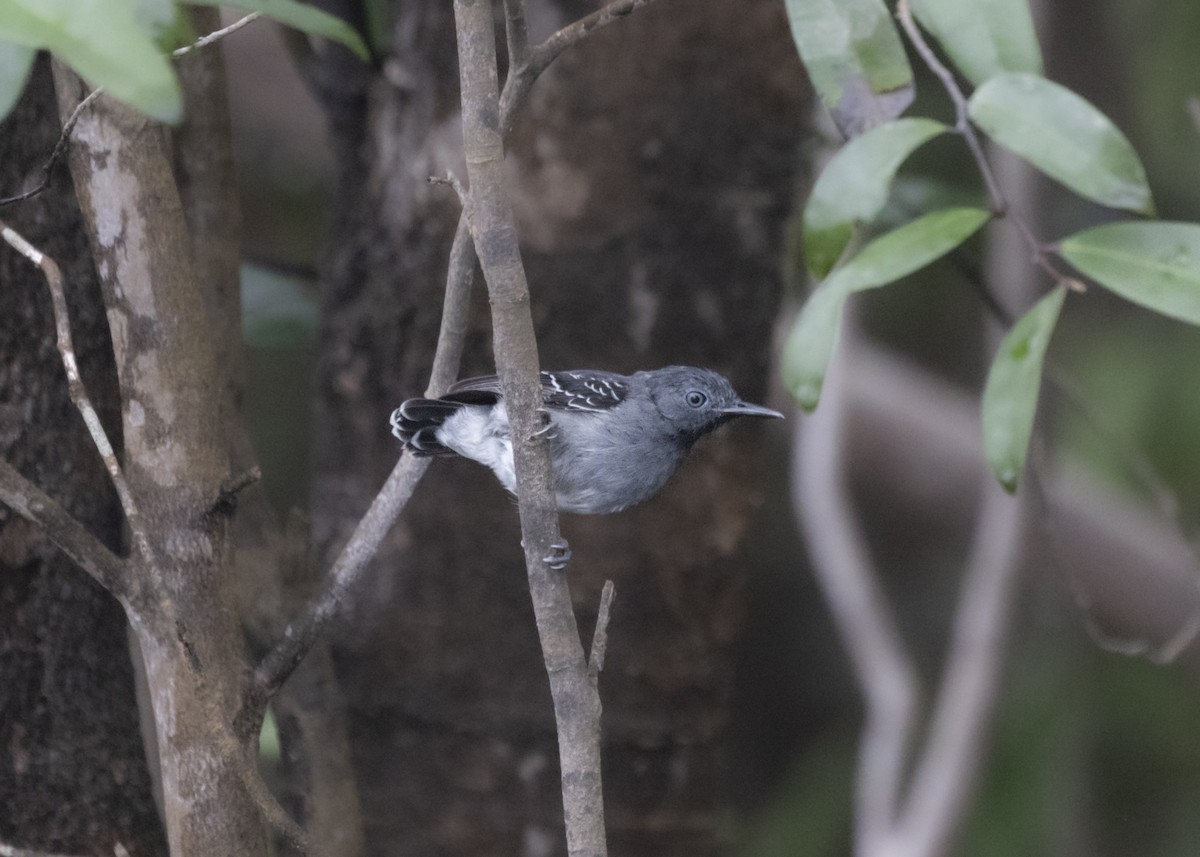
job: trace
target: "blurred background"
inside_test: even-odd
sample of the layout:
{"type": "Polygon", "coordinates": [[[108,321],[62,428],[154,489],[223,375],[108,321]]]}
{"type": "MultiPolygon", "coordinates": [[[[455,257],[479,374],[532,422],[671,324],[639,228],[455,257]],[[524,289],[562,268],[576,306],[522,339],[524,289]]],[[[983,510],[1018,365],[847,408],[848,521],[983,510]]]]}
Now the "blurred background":
{"type": "MultiPolygon", "coordinates": [[[[783,241],[790,209],[800,207],[820,149],[802,71],[793,56],[752,81],[732,39],[698,72],[696,86],[725,106],[748,86],[765,95],[749,117],[729,113],[642,132],[637,143],[592,151],[587,182],[605,181],[596,158],[638,158],[639,208],[611,217],[602,191],[580,192],[580,171],[562,151],[572,136],[556,125],[543,137],[533,122],[570,123],[608,143],[612,110],[643,111],[621,95],[686,102],[687,56],[704,57],[713,35],[679,19],[692,15],[716,16],[712,4],[664,0],[622,24],[612,39],[631,40],[637,28],[671,33],[677,49],[682,78],[665,78],[630,45],[617,51],[615,96],[602,92],[603,74],[579,71],[590,57],[582,47],[534,101],[531,123],[516,129],[518,202],[535,300],[568,314],[604,300],[605,282],[564,276],[558,257],[618,256],[636,300],[668,312],[678,294],[644,287],[660,263],[643,261],[638,248],[705,256],[706,237],[675,225],[694,209],[734,207],[743,250],[772,258],[731,297],[697,302],[696,317],[750,313],[755,321],[724,328],[717,358],[749,397],[785,406],[765,344],[786,325],[808,284],[784,282],[783,271],[801,270],[783,241]],[[666,201],[651,170],[665,147],[690,165],[685,205],[666,201]],[[708,150],[736,133],[775,147],[765,156],[687,160],[687,143],[708,150]],[[795,159],[788,168],[757,169],[766,157],[795,159]],[[762,115],[772,124],[728,129],[762,115]],[[641,230],[642,242],[621,243],[628,230],[641,230]]],[[[420,65],[402,50],[431,52],[439,29],[399,2],[377,74],[398,98],[390,128],[354,138],[301,72],[275,27],[261,22],[225,40],[245,227],[243,283],[249,382],[246,402],[271,499],[279,510],[310,510],[319,547],[336,543],[344,521],[321,521],[322,506],[348,496],[347,520],[398,451],[386,432],[386,402],[421,393],[421,371],[403,334],[367,348],[352,389],[375,391],[381,405],[360,415],[376,431],[367,460],[345,465],[334,417],[313,413],[314,400],[353,367],[354,341],[323,308],[373,278],[371,251],[358,246],[359,272],[339,250],[353,194],[346,186],[348,146],[373,169],[431,171],[438,157],[402,164],[404,151],[382,151],[385,139],[453,137],[454,123],[433,106],[417,132],[403,111],[406,87],[423,85],[420,65]],[[357,486],[331,486],[332,472],[357,486]]],[[[1200,852],[1200,659],[1195,641],[1169,664],[1119,652],[1129,640],[1108,634],[1076,593],[1070,561],[1043,550],[1026,571],[983,782],[956,853],[976,855],[1193,855],[1200,852]]],[[[849,854],[853,779],[861,704],[847,660],[810,569],[789,499],[790,425],[773,425],[736,434],[737,458],[717,441],[690,466],[752,483],[736,534],[737,607],[719,607],[731,629],[719,632],[713,694],[728,717],[695,739],[719,742],[704,789],[718,789],[719,837],[740,857],[849,854]]],[[[1131,307],[1096,288],[1070,299],[1051,348],[1051,361],[1089,406],[1085,414],[1052,387],[1042,401],[1044,444],[1054,470],[1118,496],[1188,556],[1192,587],[1200,584],[1191,554],[1200,517],[1200,331],[1131,307]],[[1136,449],[1179,502],[1177,528],[1142,475],[1136,449]]],[[[1192,0],[1055,0],[1038,25],[1049,76],[1085,96],[1122,127],[1144,160],[1162,219],[1200,221],[1200,5],[1192,0]]],[[[929,491],[908,500],[871,469],[874,462],[905,458],[906,448],[890,446],[855,464],[856,493],[888,594],[929,689],[935,685],[969,539],[973,507],[929,491]]],[[[981,339],[990,320],[970,279],[981,252],[974,250],[866,298],[860,311],[869,336],[973,408],[990,353],[981,339]]],[[[339,665],[348,689],[360,790],[405,777],[419,739],[381,725],[399,706],[361,688],[367,678],[353,662],[368,645],[421,633],[444,652],[446,635],[379,629],[412,620],[359,606],[340,636],[339,665]],[[397,768],[389,773],[365,763],[375,751],[397,768]]],[[[896,216],[939,199],[980,198],[971,165],[954,140],[939,140],[906,163],[892,201],[896,216]]],[[[618,357],[588,346],[591,337],[639,341],[637,311],[573,343],[543,338],[543,366],[566,369],[565,360],[628,372],[639,355],[691,363],[707,357],[669,343],[618,357]]],[[[484,471],[438,461],[414,500],[436,526],[441,502],[513,512],[484,471]],[[429,484],[444,468],[459,480],[437,497],[429,484]]],[[[1113,216],[1042,180],[1031,213],[1047,241],[1113,216]]],[[[618,572],[611,669],[653,661],[621,623],[638,591],[618,572]]],[[[753,3],[758,50],[778,59],[791,49],[781,3],[753,3]]],[[[370,853],[393,853],[388,800],[363,798],[370,853]]],[[[578,565],[593,564],[613,532],[567,521],[578,565]]],[[[912,114],[949,116],[941,90],[922,78],[912,114]]],[[[659,746],[641,738],[606,764],[634,764],[659,746]]],[[[548,4],[541,25],[585,11],[587,3],[548,4]]],[[[399,661],[420,675],[426,650],[408,638],[399,661]]],[[[410,702],[446,678],[398,681],[410,702]]],[[[412,306],[376,321],[410,332],[412,306]]],[[[403,525],[397,555],[421,539],[421,524],[403,525]]],[[[1030,537],[1052,543],[1057,524],[1048,514],[1030,537]]],[[[380,603],[414,595],[409,584],[393,581],[380,603]]],[[[363,240],[388,243],[400,229],[390,222],[363,240]]],[[[475,344],[486,343],[486,306],[479,304],[475,344]]],[[[436,813],[396,811],[409,828],[436,813]]],[[[711,502],[687,527],[713,527],[711,502]]],[[[439,848],[471,837],[441,828],[439,848]]],[[[482,348],[467,370],[491,371],[482,348]]],[[[521,854],[543,852],[525,829],[521,854]]],[[[582,611],[595,610],[589,583],[579,597],[582,611]]],[[[486,686],[465,693],[488,710],[486,686]]],[[[621,795],[610,819],[621,842],[621,795]]],[[[669,590],[672,582],[660,576],[644,586],[669,590]]],[[[392,205],[382,191],[363,207],[392,205]]],[[[456,549],[445,548],[438,563],[456,563],[456,549]]],[[[503,572],[521,585],[519,567],[510,562],[503,572]]],[[[359,95],[368,101],[382,97],[368,84],[359,95]]],[[[962,474],[926,474],[952,483],[962,474]]]]}

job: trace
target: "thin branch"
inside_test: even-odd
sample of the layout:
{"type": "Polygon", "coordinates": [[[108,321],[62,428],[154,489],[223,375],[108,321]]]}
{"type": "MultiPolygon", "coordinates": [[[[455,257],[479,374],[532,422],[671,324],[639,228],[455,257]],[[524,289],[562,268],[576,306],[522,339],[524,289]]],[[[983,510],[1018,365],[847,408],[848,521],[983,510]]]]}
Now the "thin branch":
{"type": "MultiPolygon", "coordinates": [[[[65,153],[75,126],[82,113],[105,91],[103,87],[98,87],[88,94],[75,108],[63,127],[55,146],[41,171],[41,179],[35,187],[18,195],[0,199],[0,207],[27,200],[41,193],[48,187],[53,168],[65,153]]],[[[196,42],[173,51],[172,57],[177,59],[194,50],[208,46],[233,33],[260,17],[260,13],[254,12],[226,27],[199,38],[196,42]]]]}
{"type": "Polygon", "coordinates": [[[922,35],[912,16],[909,0],[898,0],[895,14],[921,59],[942,84],[953,104],[956,116],[955,131],[964,138],[979,169],[997,212],[1002,216],[1007,212],[1007,203],[1000,189],[998,182],[984,153],[982,145],[970,121],[967,99],[955,80],[953,74],[937,57],[922,35]]]}
{"type": "Polygon", "coordinates": [[[171,55],[176,60],[194,50],[206,47],[237,31],[261,17],[261,13],[253,12],[223,28],[212,32],[200,38],[196,42],[179,48],[173,51],[171,55]]]}
{"type": "Polygon", "coordinates": [[[133,583],[126,561],[112,552],[58,504],[5,461],[0,460],[0,500],[24,518],[42,529],[50,540],[103,587],[118,597],[127,600],[132,591],[133,583]]]}
{"type": "MultiPolygon", "coordinates": [[[[1169,647],[1170,642],[1182,638],[1200,612],[1200,593],[1192,551],[1178,530],[1150,513],[1144,504],[1093,483],[1068,479],[1031,455],[1031,475],[1048,498],[1038,519],[1045,532],[1028,566],[1034,569],[1059,568],[1092,624],[1104,624],[1113,635],[1144,641],[1138,653],[1169,647]]],[[[923,515],[949,524],[965,518],[982,480],[991,478],[979,453],[978,398],[913,366],[899,356],[868,346],[857,352],[848,381],[848,447],[854,452],[852,465],[855,481],[869,486],[878,502],[904,503],[920,495],[923,515]]],[[[1200,646],[1193,645],[1184,651],[1185,666],[1194,674],[1200,671],[1200,646]]],[[[1038,444],[1031,451],[1040,456],[1038,444]]]]}
{"type": "Polygon", "coordinates": [[[525,9],[525,0],[504,0],[509,71],[520,68],[527,63],[530,49],[525,9]]]}
{"type": "Polygon", "coordinates": [[[469,326],[470,298],[477,259],[465,209],[460,218],[449,256],[446,288],[439,334],[429,382],[425,392],[426,397],[436,398],[446,391],[456,380],[469,326]]]}
{"type": "Polygon", "coordinates": [[[237,508],[237,497],[239,493],[262,479],[261,466],[254,465],[243,472],[232,476],[221,485],[218,494],[211,508],[212,513],[231,515],[237,508]]]}
{"type": "Polygon", "coordinates": [[[911,43],[924,63],[942,84],[953,104],[956,116],[954,131],[964,139],[981,174],[997,214],[1011,221],[1029,248],[1032,261],[1058,283],[1069,278],[1059,271],[1047,257],[1043,244],[1038,240],[1021,214],[1012,211],[984,151],[983,145],[970,120],[967,99],[951,72],[938,58],[924,38],[912,15],[909,0],[898,0],[895,13],[911,43]]]}
{"type": "Polygon", "coordinates": [[[257,722],[267,701],[275,694],[335,617],[341,605],[399,516],[429,464],[429,458],[417,458],[404,453],[332,566],[322,594],[308,604],[302,615],[289,623],[281,639],[255,670],[243,712],[239,715],[237,731],[241,734],[244,722],[257,722]]]}
{"type": "Polygon", "coordinates": [[[977,782],[1003,665],[1022,556],[1024,500],[1008,495],[993,478],[985,478],[981,486],[983,497],[971,557],[955,617],[954,629],[942,686],[932,718],[928,741],[917,763],[906,807],[896,832],[899,847],[890,853],[912,857],[933,857],[947,852],[977,782]]]}
{"type": "Polygon", "coordinates": [[[561,542],[549,452],[544,438],[539,435],[542,398],[538,377],[539,362],[530,306],[530,298],[509,197],[506,192],[503,133],[490,119],[500,112],[494,25],[490,5],[472,0],[455,0],[465,159],[468,167],[470,224],[490,298],[496,364],[510,423],[520,522],[531,600],[553,703],[558,741],[567,854],[571,857],[603,857],[607,854],[601,775],[600,732],[600,700],[595,683],[590,679],[565,575],[547,565],[546,559],[561,542]]]}
{"type": "Polygon", "coordinates": [[[442,185],[446,185],[452,188],[455,192],[461,204],[465,210],[467,199],[467,192],[453,171],[447,171],[446,176],[430,176],[427,180],[429,184],[442,185]]]}
{"type": "Polygon", "coordinates": [[[653,2],[653,0],[613,0],[600,9],[560,29],[540,44],[529,50],[526,62],[519,64],[511,64],[500,99],[500,126],[505,136],[511,129],[516,112],[524,104],[535,81],[561,53],[595,31],[616,21],[653,2]]]}
{"type": "MultiPolygon", "coordinates": [[[[281,639],[256,668],[248,688],[243,710],[238,716],[239,727],[258,722],[268,700],[273,697],[338,613],[342,604],[404,508],[429,464],[429,460],[403,454],[329,571],[323,592],[309,603],[304,612],[287,626],[281,639]]],[[[445,391],[457,377],[466,335],[470,310],[470,297],[476,258],[464,211],[450,252],[441,326],[426,396],[436,397],[445,391]]]]}
{"type": "Polygon", "coordinates": [[[67,377],[69,397],[80,413],[117,494],[131,532],[137,554],[143,561],[152,562],[152,557],[146,530],[139,510],[109,438],[92,404],[80,377],[71,334],[69,317],[60,268],[54,260],[40,251],[6,224],[0,221],[0,237],[42,271],[50,295],[55,323],[57,345],[67,377]]]}
{"type": "Polygon", "coordinates": [[[812,556],[812,564],[848,653],[867,706],[856,784],[855,854],[874,855],[890,833],[896,815],[907,750],[914,726],[918,694],[916,671],[900,637],[853,510],[845,475],[846,398],[845,361],[856,334],[852,317],[847,314],[837,355],[833,359],[823,389],[821,408],[812,416],[799,421],[792,483],[799,522],[812,556]]]}
{"type": "Polygon", "coordinates": [[[94,90],[77,105],[64,125],[50,156],[42,168],[42,176],[39,182],[34,188],[12,197],[0,199],[0,207],[29,199],[43,192],[49,184],[53,168],[66,152],[71,134],[83,111],[92,104],[103,91],[102,87],[94,90]]]}
{"type": "Polygon", "coordinates": [[[531,51],[528,65],[536,70],[534,74],[539,74],[555,60],[563,51],[579,42],[593,32],[614,22],[653,2],[653,0],[614,0],[598,10],[560,29],[531,51]]]}
{"type": "Polygon", "coordinates": [[[588,663],[588,675],[595,681],[603,668],[608,639],[607,632],[612,602],[614,597],[614,585],[612,580],[606,580],[602,590],[588,663]]]}

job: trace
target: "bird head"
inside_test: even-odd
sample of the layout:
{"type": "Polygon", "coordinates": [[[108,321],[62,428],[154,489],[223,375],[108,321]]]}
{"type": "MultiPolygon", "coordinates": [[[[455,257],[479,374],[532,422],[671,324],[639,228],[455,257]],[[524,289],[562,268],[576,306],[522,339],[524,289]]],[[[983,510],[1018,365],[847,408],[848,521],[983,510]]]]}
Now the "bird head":
{"type": "Polygon", "coordinates": [[[779,412],[743,401],[724,377],[710,370],[692,367],[673,366],[652,372],[645,373],[651,397],[662,415],[670,422],[677,435],[689,444],[726,422],[739,416],[773,418],[783,418],[779,412]]]}

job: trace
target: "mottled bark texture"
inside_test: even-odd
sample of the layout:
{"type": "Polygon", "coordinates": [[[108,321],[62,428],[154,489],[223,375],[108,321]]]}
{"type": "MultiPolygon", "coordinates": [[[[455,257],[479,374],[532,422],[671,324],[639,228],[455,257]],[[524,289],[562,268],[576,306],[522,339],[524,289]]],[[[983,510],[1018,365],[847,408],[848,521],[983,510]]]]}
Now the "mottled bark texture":
{"type": "MultiPolygon", "coordinates": [[[[143,654],[159,753],[164,816],[172,855],[184,856],[219,853],[250,855],[266,853],[265,830],[246,784],[247,759],[242,758],[229,721],[240,705],[245,668],[242,633],[234,607],[229,517],[216,502],[232,471],[222,418],[224,385],[209,305],[204,301],[192,256],[191,239],[173,172],[169,136],[162,126],[103,96],[77,123],[68,159],[106,306],[120,391],[126,477],[140,513],[129,521],[135,547],[130,568],[140,582],[129,605],[129,617],[143,654]]],[[[55,79],[61,113],[68,114],[83,96],[82,83],[64,67],[55,65],[55,79]]]]}
{"type": "MultiPolygon", "coordinates": [[[[165,854],[166,843],[154,804],[139,725],[125,619],[119,604],[50,544],[46,537],[6,508],[0,507],[0,693],[0,842],[36,850],[85,855],[112,855],[118,842],[133,856],[165,854]]],[[[121,513],[98,456],[68,395],[62,363],[55,348],[53,318],[41,273],[6,245],[0,249],[0,455],[40,486],[112,549],[121,550],[121,513]]],[[[79,366],[100,416],[114,437],[119,439],[119,408],[109,335],[90,249],[67,172],[60,167],[48,192],[3,212],[12,225],[60,263],[65,276],[79,366]]],[[[35,182],[61,128],[47,61],[39,61],[21,102],[0,128],[0,194],[13,195],[35,182]]]]}
{"type": "MultiPolygon", "coordinates": [[[[245,391],[245,357],[242,337],[240,282],[242,220],[238,201],[224,63],[219,49],[195,50],[177,64],[184,93],[186,122],[173,135],[175,173],[191,240],[195,273],[212,322],[222,382],[221,422],[234,474],[244,473],[258,463],[242,408],[245,391]]],[[[326,639],[319,640],[272,704],[283,742],[287,808],[309,833],[311,849],[323,857],[353,857],[362,851],[356,788],[351,774],[343,714],[326,639]]],[[[314,589],[306,529],[297,525],[286,535],[262,485],[254,483],[238,493],[231,531],[234,570],[230,583],[252,652],[260,652],[277,639],[289,619],[298,614],[314,589]]],[[[195,33],[210,33],[220,28],[218,9],[194,8],[189,11],[195,33]]]]}
{"type": "MultiPolygon", "coordinates": [[[[727,373],[744,396],[762,398],[770,369],[769,340],[779,299],[782,226],[792,195],[805,89],[778,3],[676,0],[644,9],[564,54],[538,84],[508,143],[510,176],[543,364],[551,368],[590,366],[626,371],[680,362],[707,365],[727,373]]],[[[436,461],[355,599],[338,637],[340,675],[347,694],[370,854],[561,854],[563,835],[553,714],[524,575],[515,506],[486,471],[467,461],[436,461]]],[[[605,577],[617,584],[606,667],[601,677],[609,848],[622,855],[704,855],[718,852],[730,642],[740,633],[745,568],[738,550],[757,501],[761,435],[754,426],[737,426],[705,441],[659,499],[616,517],[563,519],[575,556],[568,573],[586,639],[605,577]]],[[[450,3],[408,0],[396,4],[393,48],[378,78],[351,79],[333,69],[325,89],[342,172],[330,256],[318,387],[314,524],[318,551],[330,558],[399,454],[385,420],[399,400],[421,392],[432,355],[446,258],[459,207],[450,190],[424,181],[451,166],[463,176],[450,3]]],[[[463,375],[492,371],[484,299],[479,295],[463,375]]],[[[531,4],[529,19],[535,41],[591,7],[531,4]]]]}

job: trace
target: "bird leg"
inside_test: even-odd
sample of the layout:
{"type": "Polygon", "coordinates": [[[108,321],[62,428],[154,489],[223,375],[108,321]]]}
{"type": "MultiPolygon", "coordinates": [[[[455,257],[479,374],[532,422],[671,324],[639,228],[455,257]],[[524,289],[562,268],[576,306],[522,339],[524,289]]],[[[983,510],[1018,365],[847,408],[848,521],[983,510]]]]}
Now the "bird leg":
{"type": "Polygon", "coordinates": [[[556,436],[550,433],[554,426],[551,417],[550,413],[545,407],[537,409],[537,412],[545,417],[546,421],[545,425],[530,436],[534,438],[544,436],[549,439],[556,436]]]}

